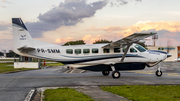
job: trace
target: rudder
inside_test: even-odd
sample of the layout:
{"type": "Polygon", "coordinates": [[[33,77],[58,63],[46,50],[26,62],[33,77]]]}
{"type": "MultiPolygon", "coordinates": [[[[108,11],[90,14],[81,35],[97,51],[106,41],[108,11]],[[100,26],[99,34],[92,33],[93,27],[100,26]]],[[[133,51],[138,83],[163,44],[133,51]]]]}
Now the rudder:
{"type": "Polygon", "coordinates": [[[22,18],[12,18],[13,35],[14,47],[14,51],[18,51],[16,50],[22,47],[33,47],[34,45],[33,40],[31,36],[28,31],[28,30],[21,19],[22,18]]]}

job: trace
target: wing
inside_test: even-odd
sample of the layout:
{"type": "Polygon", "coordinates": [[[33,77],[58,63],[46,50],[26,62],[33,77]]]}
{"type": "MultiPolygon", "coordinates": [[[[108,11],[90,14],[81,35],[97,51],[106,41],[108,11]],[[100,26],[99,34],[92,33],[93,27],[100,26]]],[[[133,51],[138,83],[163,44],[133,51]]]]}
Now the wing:
{"type": "Polygon", "coordinates": [[[135,33],[129,36],[119,40],[111,43],[102,47],[103,48],[118,47],[123,47],[129,44],[136,43],[137,43],[141,40],[143,40],[143,39],[156,34],[158,33],[149,32],[151,33],[135,33]]]}

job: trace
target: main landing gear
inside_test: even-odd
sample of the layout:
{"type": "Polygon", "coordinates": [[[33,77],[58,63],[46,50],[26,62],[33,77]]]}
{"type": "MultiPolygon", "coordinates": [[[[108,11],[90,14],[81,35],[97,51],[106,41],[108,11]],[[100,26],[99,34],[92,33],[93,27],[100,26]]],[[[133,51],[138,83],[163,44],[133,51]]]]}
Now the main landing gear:
{"type": "MultiPolygon", "coordinates": [[[[112,73],[112,77],[115,79],[119,78],[121,75],[119,71],[115,70],[115,69],[114,65],[110,65],[113,72],[112,73]]],[[[108,76],[110,72],[108,71],[102,71],[102,73],[104,76],[108,76]]]]}
{"type": "Polygon", "coordinates": [[[108,76],[110,72],[111,71],[102,71],[102,73],[104,76],[108,76]]]}
{"type": "Polygon", "coordinates": [[[161,66],[160,62],[157,66],[158,66],[158,69],[155,73],[157,77],[161,77],[162,75],[161,66]]]}
{"type": "MultiPolygon", "coordinates": [[[[120,72],[115,70],[115,71],[112,72],[112,77],[115,78],[119,78],[121,76],[120,72]]],[[[102,73],[104,76],[108,76],[110,72],[111,71],[102,71],[102,73]]]]}
{"type": "Polygon", "coordinates": [[[114,65],[110,65],[113,72],[112,73],[112,77],[115,79],[119,78],[121,75],[119,71],[115,70],[115,69],[114,65]]]}
{"type": "Polygon", "coordinates": [[[121,76],[120,72],[115,70],[115,71],[112,72],[112,77],[115,79],[119,78],[121,76]]]}

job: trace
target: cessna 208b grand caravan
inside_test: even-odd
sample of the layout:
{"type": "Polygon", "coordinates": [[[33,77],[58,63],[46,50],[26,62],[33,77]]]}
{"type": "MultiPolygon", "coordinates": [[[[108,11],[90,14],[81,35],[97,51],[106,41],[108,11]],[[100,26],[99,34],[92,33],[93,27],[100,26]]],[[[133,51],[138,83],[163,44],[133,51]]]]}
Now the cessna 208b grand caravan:
{"type": "MultiPolygon", "coordinates": [[[[13,35],[14,45],[14,52],[22,56],[32,57],[37,58],[56,61],[65,64],[70,65],[74,64],[83,66],[78,68],[80,69],[94,71],[102,71],[102,74],[105,76],[109,75],[110,71],[112,71],[112,77],[115,78],[119,78],[120,76],[120,72],[118,71],[125,70],[143,70],[147,65],[147,67],[151,67],[161,64],[159,63],[171,56],[171,54],[162,51],[152,50],[147,50],[141,46],[136,43],[140,43],[145,42],[143,39],[156,34],[157,33],[135,33],[129,36],[114,42],[105,44],[80,45],[68,46],[61,46],[53,44],[43,42],[35,40],[33,40],[26,27],[21,19],[22,18],[12,18],[13,35]]],[[[162,75],[162,72],[159,65],[156,72],[157,77],[162,75]]]]}

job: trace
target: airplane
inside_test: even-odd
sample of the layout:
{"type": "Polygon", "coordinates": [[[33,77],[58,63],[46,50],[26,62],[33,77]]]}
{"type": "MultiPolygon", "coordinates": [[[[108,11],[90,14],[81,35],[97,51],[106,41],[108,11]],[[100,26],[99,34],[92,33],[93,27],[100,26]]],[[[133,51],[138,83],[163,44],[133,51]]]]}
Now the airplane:
{"type": "Polygon", "coordinates": [[[44,42],[36,40],[33,39],[28,31],[28,30],[21,19],[22,18],[12,18],[13,35],[14,47],[14,52],[22,56],[30,57],[49,60],[60,62],[67,65],[81,65],[83,66],[78,68],[80,69],[94,71],[101,71],[104,76],[109,76],[111,70],[112,72],[112,77],[116,79],[120,77],[121,75],[119,71],[128,70],[142,70],[146,67],[152,67],[157,65],[158,69],[155,73],[159,78],[162,74],[160,63],[164,60],[172,55],[166,52],[155,50],[146,50],[145,48],[138,44],[139,43],[145,43],[144,39],[150,36],[157,34],[152,32],[148,33],[135,33],[126,37],[111,43],[100,44],[82,45],[76,45],[62,46],[54,44],[44,42]]]}

